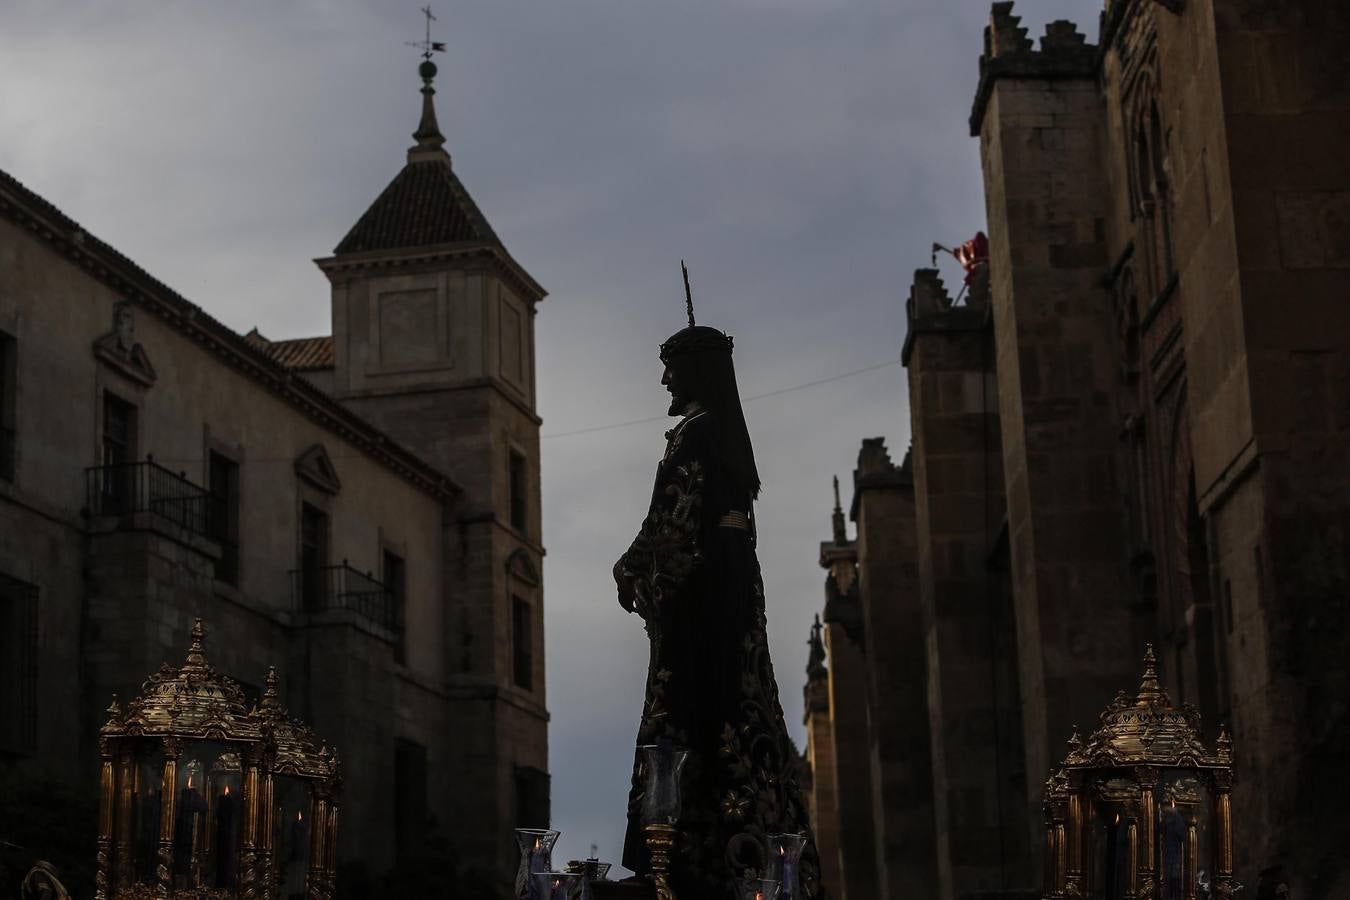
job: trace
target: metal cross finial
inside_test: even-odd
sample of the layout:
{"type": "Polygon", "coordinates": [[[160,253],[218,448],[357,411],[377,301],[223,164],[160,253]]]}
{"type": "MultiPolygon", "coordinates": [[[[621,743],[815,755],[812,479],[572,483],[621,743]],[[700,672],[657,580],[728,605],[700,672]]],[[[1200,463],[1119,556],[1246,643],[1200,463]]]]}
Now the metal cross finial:
{"type": "Polygon", "coordinates": [[[425,36],[423,42],[405,42],[406,45],[416,47],[422,50],[422,55],[424,59],[430,60],[433,52],[443,52],[447,49],[445,43],[432,41],[430,35],[431,22],[437,21],[429,5],[420,9],[426,19],[425,28],[425,36]]]}
{"type": "Polygon", "coordinates": [[[688,271],[684,261],[681,259],[681,265],[686,297],[687,313],[689,326],[693,327],[695,323],[692,298],[688,271]]]}

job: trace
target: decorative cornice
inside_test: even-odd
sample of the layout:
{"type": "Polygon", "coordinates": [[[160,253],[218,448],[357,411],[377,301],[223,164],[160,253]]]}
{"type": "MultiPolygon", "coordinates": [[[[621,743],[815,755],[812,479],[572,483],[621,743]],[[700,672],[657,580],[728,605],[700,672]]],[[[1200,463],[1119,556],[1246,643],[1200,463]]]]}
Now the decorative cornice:
{"type": "Polygon", "coordinates": [[[332,280],[337,273],[351,273],[369,270],[436,264],[463,257],[481,257],[491,263],[499,275],[523,292],[531,302],[538,302],[547,296],[547,291],[498,243],[490,241],[457,242],[403,250],[379,250],[322,257],[312,260],[332,280]]]}

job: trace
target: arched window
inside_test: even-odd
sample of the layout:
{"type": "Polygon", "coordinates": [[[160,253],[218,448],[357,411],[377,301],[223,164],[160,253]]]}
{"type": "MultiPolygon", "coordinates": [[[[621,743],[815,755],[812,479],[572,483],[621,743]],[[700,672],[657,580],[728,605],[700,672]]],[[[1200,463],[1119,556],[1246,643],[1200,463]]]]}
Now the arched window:
{"type": "Polygon", "coordinates": [[[1172,207],[1166,134],[1158,108],[1152,79],[1143,77],[1135,90],[1135,101],[1129,121],[1131,147],[1129,180],[1135,219],[1139,227],[1136,244],[1140,248],[1146,282],[1150,294],[1155,297],[1168,285],[1175,273],[1175,259],[1173,245],[1172,207]]]}

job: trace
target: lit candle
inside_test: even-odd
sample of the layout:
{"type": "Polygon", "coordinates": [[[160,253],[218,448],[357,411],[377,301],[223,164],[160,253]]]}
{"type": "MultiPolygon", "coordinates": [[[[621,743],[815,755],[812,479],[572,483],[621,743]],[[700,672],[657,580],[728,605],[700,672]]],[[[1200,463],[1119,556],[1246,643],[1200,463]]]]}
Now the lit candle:
{"type": "Polygon", "coordinates": [[[547,871],[542,873],[536,873],[533,877],[539,892],[540,900],[568,900],[582,877],[580,873],[555,872],[547,871]]]}
{"type": "Polygon", "coordinates": [[[549,890],[548,882],[536,880],[537,874],[551,872],[551,853],[560,833],[548,829],[516,828],[515,836],[520,856],[515,883],[515,897],[519,900],[537,900],[549,890]]]}
{"type": "Polygon", "coordinates": [[[780,889],[780,882],[774,879],[760,879],[741,882],[739,886],[739,893],[742,900],[778,900],[780,889]]]}
{"type": "Polygon", "coordinates": [[[800,863],[800,856],[806,844],[806,836],[802,834],[781,833],[769,835],[771,845],[776,851],[776,855],[772,857],[768,875],[778,882],[778,896],[788,900],[796,900],[797,879],[796,873],[800,863]]]}

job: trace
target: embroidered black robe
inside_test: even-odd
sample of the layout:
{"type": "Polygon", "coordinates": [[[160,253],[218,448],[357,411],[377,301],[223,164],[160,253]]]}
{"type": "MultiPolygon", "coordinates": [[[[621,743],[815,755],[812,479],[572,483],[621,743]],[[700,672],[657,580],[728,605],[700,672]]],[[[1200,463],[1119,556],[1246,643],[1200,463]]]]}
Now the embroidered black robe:
{"type": "MultiPolygon", "coordinates": [[[[689,416],[667,435],[667,451],[657,470],[650,510],[634,542],[618,563],[621,602],[643,616],[650,644],[650,662],[638,746],[667,738],[691,751],[681,782],[682,808],[672,860],[672,887],[680,898],[715,900],[736,897],[735,882],[747,875],[767,877],[768,834],[810,832],[798,784],[798,755],[786,731],[767,645],[763,587],[754,545],[749,494],[736,491],[719,459],[712,413],[702,412],[689,416]]],[[[641,827],[642,774],[640,756],[634,764],[623,864],[641,875],[650,869],[641,827]]],[[[819,869],[813,842],[808,842],[799,867],[799,898],[820,900],[819,869]]]]}

